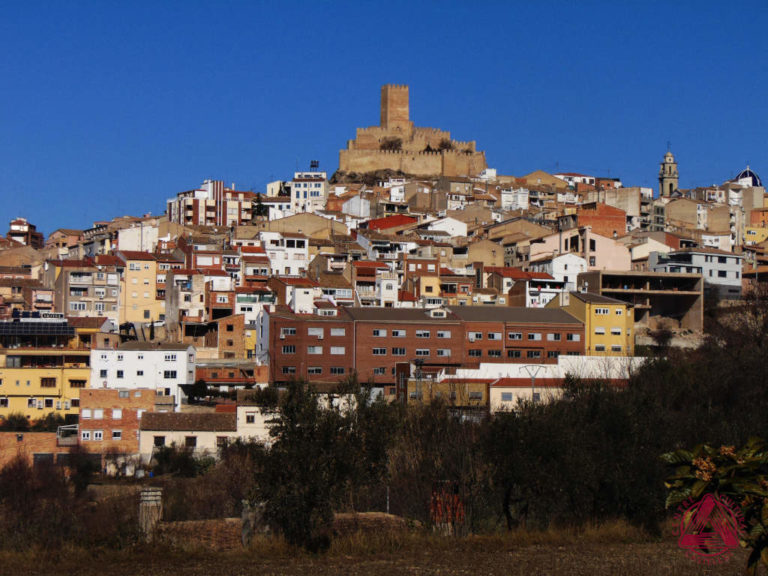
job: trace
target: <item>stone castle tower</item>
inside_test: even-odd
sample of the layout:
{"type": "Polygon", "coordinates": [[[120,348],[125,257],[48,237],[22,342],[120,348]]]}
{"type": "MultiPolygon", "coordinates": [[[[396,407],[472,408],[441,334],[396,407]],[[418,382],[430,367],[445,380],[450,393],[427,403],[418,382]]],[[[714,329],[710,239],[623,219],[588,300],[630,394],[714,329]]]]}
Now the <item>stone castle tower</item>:
{"type": "Polygon", "coordinates": [[[409,87],[405,85],[384,85],[381,89],[381,116],[380,125],[366,128],[357,128],[356,139],[348,141],[347,148],[339,152],[339,171],[359,174],[381,170],[394,170],[410,175],[429,177],[450,176],[475,176],[487,167],[484,152],[476,150],[476,143],[472,141],[461,142],[452,139],[449,131],[432,128],[416,127],[410,119],[409,102],[409,87]]]}
{"type": "Polygon", "coordinates": [[[384,85],[381,89],[381,120],[380,125],[383,129],[392,131],[399,130],[408,133],[412,132],[413,124],[409,118],[409,87],[406,85],[384,85]]]}
{"type": "Polygon", "coordinates": [[[670,197],[672,193],[678,189],[678,180],[679,182],[678,167],[674,156],[669,149],[664,157],[663,161],[660,165],[659,179],[660,191],[660,196],[670,197]]]}

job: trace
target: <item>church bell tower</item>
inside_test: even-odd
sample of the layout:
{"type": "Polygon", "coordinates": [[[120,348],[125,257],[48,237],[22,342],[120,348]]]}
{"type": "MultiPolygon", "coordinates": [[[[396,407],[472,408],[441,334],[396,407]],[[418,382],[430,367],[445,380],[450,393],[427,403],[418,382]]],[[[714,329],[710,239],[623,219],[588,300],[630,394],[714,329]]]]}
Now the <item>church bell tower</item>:
{"type": "Polygon", "coordinates": [[[674,157],[670,150],[668,149],[660,166],[659,178],[660,192],[660,196],[665,197],[671,196],[673,192],[677,190],[679,178],[678,171],[678,167],[674,157]]]}

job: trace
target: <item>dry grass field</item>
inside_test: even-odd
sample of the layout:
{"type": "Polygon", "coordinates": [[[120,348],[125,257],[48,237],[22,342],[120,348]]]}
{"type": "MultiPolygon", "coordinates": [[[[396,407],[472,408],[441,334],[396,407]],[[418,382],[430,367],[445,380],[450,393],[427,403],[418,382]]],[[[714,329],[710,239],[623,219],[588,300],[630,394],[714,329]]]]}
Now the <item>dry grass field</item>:
{"type": "Polygon", "coordinates": [[[547,575],[551,576],[654,575],[730,575],[742,573],[747,554],[740,549],[727,564],[706,566],[693,562],[679,549],[671,535],[654,542],[626,527],[620,525],[578,532],[554,531],[539,533],[515,532],[508,534],[462,538],[439,537],[417,533],[352,534],[335,540],[331,550],[320,556],[290,549],[279,541],[271,539],[259,540],[251,549],[226,552],[206,550],[194,545],[170,547],[159,545],[124,551],[66,551],[55,553],[43,550],[22,554],[5,553],[0,558],[1,574],[53,576],[169,576],[312,575],[385,575],[396,574],[457,576],[464,575],[547,575]]]}

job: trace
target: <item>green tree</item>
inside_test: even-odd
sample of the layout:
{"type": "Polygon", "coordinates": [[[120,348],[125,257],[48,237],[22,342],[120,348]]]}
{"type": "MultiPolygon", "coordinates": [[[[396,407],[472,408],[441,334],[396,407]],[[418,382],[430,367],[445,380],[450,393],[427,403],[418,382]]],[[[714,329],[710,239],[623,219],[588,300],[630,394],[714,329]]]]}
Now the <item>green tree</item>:
{"type": "Polygon", "coordinates": [[[328,546],[334,508],[343,500],[355,467],[350,418],[333,406],[321,407],[313,386],[303,381],[292,381],[281,399],[279,416],[275,420],[270,433],[274,440],[269,451],[265,453],[265,463],[257,473],[257,497],[266,502],[265,516],[273,527],[284,535],[290,544],[313,550],[321,550],[328,546]]]}
{"type": "Polygon", "coordinates": [[[190,402],[198,402],[203,399],[207,396],[209,391],[206,381],[202,379],[198,379],[189,389],[188,395],[190,402]]]}
{"type": "Polygon", "coordinates": [[[741,508],[746,530],[739,535],[743,545],[751,549],[747,570],[748,574],[756,574],[760,563],[768,568],[768,449],[762,439],[752,438],[741,448],[737,450],[732,446],[715,447],[702,444],[690,450],[679,450],[664,454],[661,459],[667,464],[676,466],[675,472],[667,479],[666,486],[669,491],[666,503],[668,508],[674,508],[690,498],[697,499],[706,494],[713,494],[727,497],[741,508]]]}
{"type": "Polygon", "coordinates": [[[0,428],[5,431],[11,431],[22,432],[30,430],[30,424],[28,418],[23,414],[19,412],[15,412],[8,414],[2,421],[0,428]]]}

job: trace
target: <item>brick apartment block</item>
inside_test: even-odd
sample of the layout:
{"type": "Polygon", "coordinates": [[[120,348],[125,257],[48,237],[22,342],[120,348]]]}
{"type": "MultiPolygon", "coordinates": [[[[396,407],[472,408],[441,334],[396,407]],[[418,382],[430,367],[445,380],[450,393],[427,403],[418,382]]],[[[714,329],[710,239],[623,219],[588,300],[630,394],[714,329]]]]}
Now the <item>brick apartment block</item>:
{"type": "Polygon", "coordinates": [[[398,372],[418,360],[425,370],[476,366],[481,362],[556,363],[559,355],[584,355],[584,328],[581,322],[563,310],[547,309],[466,307],[460,306],[448,309],[426,310],[421,309],[339,308],[336,316],[297,315],[289,311],[278,311],[270,315],[269,337],[270,347],[270,382],[280,384],[295,378],[304,378],[314,382],[336,382],[356,371],[359,379],[381,385],[395,385],[398,372]]]}

